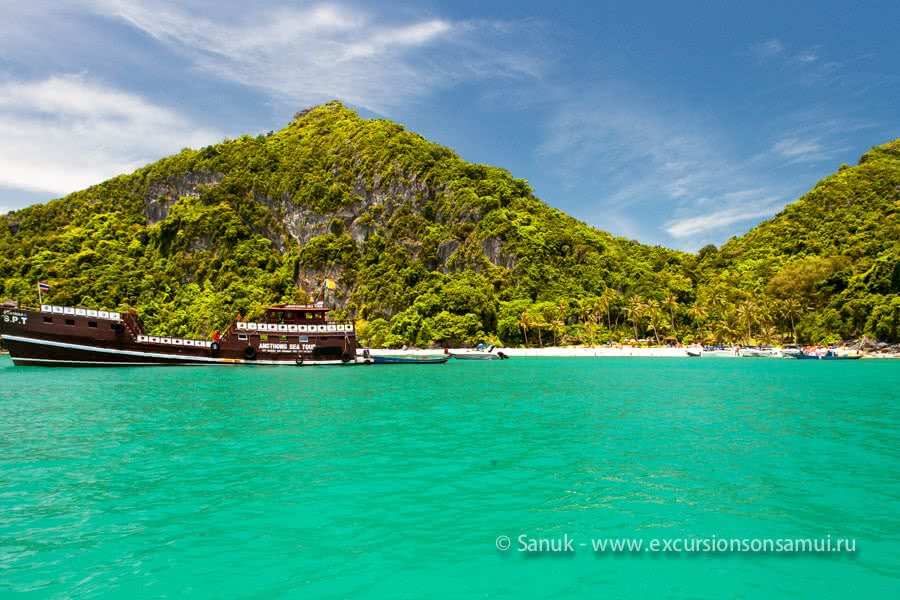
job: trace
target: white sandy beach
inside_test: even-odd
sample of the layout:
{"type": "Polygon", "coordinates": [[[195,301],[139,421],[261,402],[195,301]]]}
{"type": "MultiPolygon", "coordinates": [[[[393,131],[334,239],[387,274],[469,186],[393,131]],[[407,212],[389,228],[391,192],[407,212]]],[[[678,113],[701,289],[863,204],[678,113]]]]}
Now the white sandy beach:
{"type": "MultiPolygon", "coordinates": [[[[495,348],[495,352],[502,352],[511,357],[676,357],[687,358],[686,348],[641,348],[624,346],[622,347],[555,347],[533,348],[513,348],[499,347],[495,348]]],[[[428,350],[418,349],[371,349],[372,353],[378,355],[432,355],[441,353],[444,349],[432,349],[428,350]]],[[[468,350],[464,348],[449,348],[450,353],[462,353],[468,350]]]]}
{"type": "MultiPolygon", "coordinates": [[[[494,352],[502,352],[511,357],[568,357],[577,358],[600,357],[614,358],[645,357],[689,358],[686,351],[700,349],[695,347],[643,348],[625,346],[601,347],[574,347],[517,348],[497,347],[494,352]]],[[[384,356],[399,355],[433,355],[442,353],[444,349],[370,349],[371,354],[384,356]]],[[[900,355],[887,353],[870,353],[865,355],[863,359],[883,359],[900,358],[900,355]]],[[[710,355],[704,352],[704,358],[739,358],[736,354],[720,354],[710,355]]],[[[466,348],[449,348],[450,353],[462,353],[470,350],[466,348]]]]}
{"type": "Polygon", "coordinates": [[[666,347],[644,348],[624,346],[620,347],[601,347],[556,347],[534,348],[497,348],[496,351],[501,351],[511,357],[523,356],[544,357],[676,357],[687,358],[686,348],[666,347]]]}

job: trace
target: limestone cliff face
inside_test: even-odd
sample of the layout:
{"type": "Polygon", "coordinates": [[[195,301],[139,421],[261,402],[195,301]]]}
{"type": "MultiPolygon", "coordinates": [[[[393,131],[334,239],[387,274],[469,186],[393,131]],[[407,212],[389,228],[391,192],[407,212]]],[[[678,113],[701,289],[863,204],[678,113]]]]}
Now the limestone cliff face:
{"type": "MultiPolygon", "coordinates": [[[[329,236],[346,236],[362,250],[374,236],[433,271],[449,273],[491,265],[511,271],[521,262],[505,231],[483,231],[482,221],[516,197],[531,197],[527,184],[515,181],[498,169],[464,163],[453,153],[387,122],[366,122],[336,102],[298,112],[293,123],[280,132],[254,138],[246,137],[167,159],[144,170],[140,196],[143,216],[148,227],[159,227],[165,247],[181,247],[190,252],[212,251],[222,240],[213,227],[203,227],[198,221],[209,221],[222,211],[210,210],[201,218],[188,216],[202,206],[245,204],[240,212],[242,224],[267,240],[283,256],[329,236]],[[500,180],[506,198],[500,197],[495,182],[500,180]]],[[[300,286],[326,275],[341,279],[345,265],[338,261],[328,265],[300,265],[295,273],[300,286]]]]}
{"type": "Polygon", "coordinates": [[[154,225],[166,218],[171,207],[181,198],[199,198],[204,188],[221,184],[225,174],[205,171],[198,172],[189,172],[151,183],[147,192],[144,197],[144,212],[148,225],[154,225]]]}
{"type": "Polygon", "coordinates": [[[490,262],[496,266],[500,266],[509,270],[514,270],[517,263],[517,259],[515,255],[504,251],[502,241],[495,237],[484,239],[481,243],[482,250],[490,262]]]}
{"type": "MultiPolygon", "coordinates": [[[[364,244],[373,234],[390,229],[395,219],[404,215],[426,222],[443,225],[477,225],[483,213],[477,208],[433,210],[429,208],[436,197],[445,192],[447,186],[430,184],[415,173],[406,173],[390,178],[374,177],[371,184],[367,184],[364,174],[355,173],[350,202],[332,210],[325,210],[300,203],[288,191],[275,196],[254,186],[249,193],[254,201],[272,217],[270,225],[259,230],[282,254],[294,245],[301,246],[320,236],[347,234],[358,244],[364,244]]],[[[143,208],[147,226],[153,226],[165,221],[175,203],[200,200],[227,177],[225,173],[198,169],[150,182],[143,198],[143,208]]],[[[486,259],[495,266],[511,269],[518,263],[514,252],[503,250],[503,241],[497,236],[475,241],[481,248],[486,259]]],[[[428,263],[431,269],[449,272],[447,264],[466,239],[445,239],[438,244],[436,260],[432,258],[428,263]]],[[[398,236],[395,241],[415,258],[422,258],[422,240],[415,236],[398,236]]],[[[204,236],[191,242],[188,248],[195,250],[208,248],[213,242],[212,236],[204,236]]]]}

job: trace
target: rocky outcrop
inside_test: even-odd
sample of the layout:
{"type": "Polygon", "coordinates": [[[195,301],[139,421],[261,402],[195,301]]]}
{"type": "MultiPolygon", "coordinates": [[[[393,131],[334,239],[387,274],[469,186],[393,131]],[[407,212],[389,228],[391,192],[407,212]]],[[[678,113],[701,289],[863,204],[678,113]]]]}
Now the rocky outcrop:
{"type": "Polygon", "coordinates": [[[502,241],[497,238],[493,237],[483,240],[481,244],[483,252],[490,262],[496,266],[504,267],[509,270],[513,270],[517,264],[517,257],[512,254],[504,253],[503,248],[502,241]]]}
{"type": "Polygon", "coordinates": [[[318,236],[329,233],[347,232],[358,243],[362,243],[379,228],[385,226],[397,212],[403,208],[409,209],[415,214],[423,214],[422,202],[432,198],[434,193],[425,182],[419,181],[414,177],[391,179],[383,187],[378,180],[370,188],[362,177],[356,179],[353,190],[359,201],[335,211],[323,212],[295,204],[288,194],[276,199],[254,191],[255,200],[268,208],[273,215],[277,215],[288,234],[301,245],[318,236]]]}
{"type": "Polygon", "coordinates": [[[878,341],[869,337],[864,337],[858,341],[851,341],[845,342],[845,345],[855,350],[875,355],[886,355],[891,356],[896,355],[900,355],[900,344],[891,345],[887,343],[878,341]]]}
{"type": "Polygon", "coordinates": [[[205,171],[189,172],[177,177],[151,183],[144,199],[144,213],[147,220],[147,224],[152,226],[166,218],[172,206],[182,197],[199,197],[204,187],[221,184],[224,174],[205,171]]]}
{"type": "Polygon", "coordinates": [[[441,243],[438,247],[438,255],[441,265],[445,265],[448,260],[461,245],[460,241],[454,240],[450,240],[441,243]]]}

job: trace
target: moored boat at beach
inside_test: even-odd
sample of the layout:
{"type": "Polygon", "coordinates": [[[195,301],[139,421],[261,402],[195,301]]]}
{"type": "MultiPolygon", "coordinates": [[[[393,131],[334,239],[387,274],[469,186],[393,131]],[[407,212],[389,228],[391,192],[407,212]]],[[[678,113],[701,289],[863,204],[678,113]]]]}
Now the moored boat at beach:
{"type": "Polygon", "coordinates": [[[785,356],[792,358],[803,360],[856,360],[860,359],[864,356],[857,352],[851,352],[844,350],[840,350],[833,348],[813,348],[808,349],[785,352],[785,356]]]}
{"type": "Polygon", "coordinates": [[[707,357],[734,357],[738,356],[737,352],[734,347],[714,346],[704,346],[702,352],[702,356],[707,357]]]}
{"type": "Polygon", "coordinates": [[[441,354],[397,355],[372,355],[370,354],[373,364],[441,364],[448,362],[452,356],[449,353],[441,354]]]}
{"type": "Polygon", "coordinates": [[[741,357],[762,358],[783,358],[785,356],[781,350],[777,348],[765,347],[747,347],[739,349],[737,354],[741,357]]]}
{"type": "Polygon", "coordinates": [[[486,344],[478,344],[472,349],[461,352],[450,353],[453,358],[461,360],[496,360],[506,359],[510,358],[503,352],[494,352],[494,346],[486,344]]]}
{"type": "Polygon", "coordinates": [[[214,365],[336,365],[370,362],[370,358],[358,358],[354,322],[333,320],[328,316],[331,309],[323,306],[277,305],[266,310],[264,319],[253,322],[237,320],[221,335],[217,334],[210,340],[147,335],[135,313],[98,310],[43,304],[39,310],[24,308],[8,303],[0,307],[0,334],[15,365],[75,366],[214,365]]]}

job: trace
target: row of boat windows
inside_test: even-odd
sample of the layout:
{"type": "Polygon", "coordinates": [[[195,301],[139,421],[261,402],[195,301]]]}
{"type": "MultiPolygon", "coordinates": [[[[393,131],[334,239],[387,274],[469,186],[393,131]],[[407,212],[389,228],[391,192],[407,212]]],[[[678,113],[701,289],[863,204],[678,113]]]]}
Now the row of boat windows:
{"type": "Polygon", "coordinates": [[[308,332],[333,332],[337,331],[344,332],[352,332],[354,327],[352,323],[323,323],[306,325],[244,322],[236,322],[236,329],[240,332],[250,331],[273,332],[299,332],[303,333],[308,332]]]}
{"type": "MultiPolygon", "coordinates": [[[[265,334],[259,335],[259,341],[263,343],[266,342],[276,341],[284,343],[291,342],[294,340],[298,343],[305,343],[309,342],[309,336],[304,335],[291,338],[288,336],[283,335],[279,336],[270,336],[265,334]]],[[[314,335],[313,337],[317,342],[329,340],[333,339],[337,340],[342,339],[340,336],[314,335]]],[[[237,333],[237,339],[241,341],[249,341],[249,334],[237,333]]]]}
{"type": "Polygon", "coordinates": [[[41,312],[46,313],[50,313],[60,315],[72,315],[114,320],[120,320],[121,314],[117,312],[112,312],[101,310],[86,309],[61,306],[47,305],[41,304],[41,312]]]}
{"type": "MultiPolygon", "coordinates": [[[[88,327],[93,328],[98,328],[98,321],[88,321],[88,327]]],[[[53,324],[53,317],[46,317],[47,316],[43,317],[43,323],[53,324]]],[[[75,326],[75,319],[65,319],[65,325],[75,326]]],[[[109,328],[115,328],[115,324],[111,323],[109,328]]]]}
{"type": "Polygon", "coordinates": [[[136,338],[138,343],[162,344],[179,346],[210,347],[212,343],[211,341],[164,337],[140,335],[136,338]]]}

